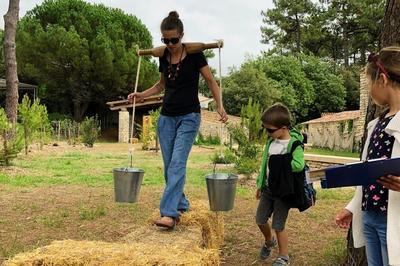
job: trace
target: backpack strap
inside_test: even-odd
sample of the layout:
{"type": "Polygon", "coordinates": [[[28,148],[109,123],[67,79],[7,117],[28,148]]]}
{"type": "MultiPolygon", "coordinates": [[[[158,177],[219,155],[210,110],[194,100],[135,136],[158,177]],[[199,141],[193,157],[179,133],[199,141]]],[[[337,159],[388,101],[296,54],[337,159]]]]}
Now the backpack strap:
{"type": "Polygon", "coordinates": [[[291,154],[293,154],[293,153],[298,146],[301,146],[304,151],[304,144],[299,140],[295,140],[292,144],[291,150],[291,154]]]}

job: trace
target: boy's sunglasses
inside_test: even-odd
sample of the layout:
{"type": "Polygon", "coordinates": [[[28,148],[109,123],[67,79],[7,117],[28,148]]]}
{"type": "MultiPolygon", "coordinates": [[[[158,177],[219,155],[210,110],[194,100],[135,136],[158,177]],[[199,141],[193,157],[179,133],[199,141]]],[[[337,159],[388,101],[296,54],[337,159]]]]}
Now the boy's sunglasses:
{"type": "Polygon", "coordinates": [[[179,42],[180,38],[181,37],[177,37],[173,38],[161,38],[161,40],[164,44],[168,45],[169,43],[176,44],[179,42]]]}

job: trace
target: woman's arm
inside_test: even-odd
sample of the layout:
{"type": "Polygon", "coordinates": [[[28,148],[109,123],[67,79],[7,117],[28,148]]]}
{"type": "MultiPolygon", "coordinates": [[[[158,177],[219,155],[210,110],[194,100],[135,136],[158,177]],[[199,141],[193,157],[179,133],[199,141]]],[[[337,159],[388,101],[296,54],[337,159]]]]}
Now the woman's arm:
{"type": "Polygon", "coordinates": [[[147,97],[157,94],[164,90],[165,86],[165,81],[163,73],[161,73],[160,80],[151,87],[148,89],[142,92],[138,92],[129,94],[128,96],[128,100],[133,103],[133,99],[136,98],[136,101],[140,101],[147,97]]]}
{"type": "Polygon", "coordinates": [[[209,89],[210,89],[217,104],[217,111],[221,117],[220,121],[224,123],[228,120],[228,119],[227,115],[223,106],[221,92],[220,94],[220,89],[217,83],[214,79],[208,65],[204,66],[204,67],[200,68],[200,72],[204,79],[209,89]]]}

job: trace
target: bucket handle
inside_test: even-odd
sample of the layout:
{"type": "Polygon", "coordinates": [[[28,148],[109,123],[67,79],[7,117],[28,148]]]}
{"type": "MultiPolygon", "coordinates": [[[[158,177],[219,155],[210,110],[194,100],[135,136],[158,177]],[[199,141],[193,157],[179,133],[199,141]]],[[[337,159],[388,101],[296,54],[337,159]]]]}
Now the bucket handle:
{"type": "MultiPolygon", "coordinates": [[[[215,161],[213,168],[213,173],[215,176],[216,170],[216,168],[217,164],[215,161]]],[[[230,173],[229,172],[227,180],[228,179],[232,178],[230,177],[232,176],[234,176],[230,173]]]]}

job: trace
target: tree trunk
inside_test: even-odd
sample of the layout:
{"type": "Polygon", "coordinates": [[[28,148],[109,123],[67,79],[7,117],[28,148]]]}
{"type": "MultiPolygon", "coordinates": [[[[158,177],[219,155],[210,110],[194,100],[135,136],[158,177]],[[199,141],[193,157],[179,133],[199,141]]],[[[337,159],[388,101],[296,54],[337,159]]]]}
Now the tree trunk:
{"type": "Polygon", "coordinates": [[[301,27],[300,22],[298,16],[298,14],[295,15],[296,21],[296,51],[297,49],[296,57],[299,57],[301,50],[301,27]]]}
{"type": "Polygon", "coordinates": [[[393,45],[400,45],[400,0],[387,0],[385,15],[383,20],[379,43],[380,48],[381,48],[393,45]]]}
{"type": "MultiPolygon", "coordinates": [[[[379,46],[381,48],[393,45],[399,45],[400,41],[400,0],[387,0],[385,13],[380,34],[379,46]]],[[[351,238],[351,234],[349,231],[348,240],[348,253],[346,265],[367,265],[366,260],[365,253],[363,249],[354,249],[352,246],[353,241],[351,238]]],[[[368,105],[366,116],[366,122],[364,126],[364,133],[362,143],[362,150],[366,139],[367,132],[366,128],[368,123],[375,118],[382,112],[383,108],[378,106],[374,104],[370,98],[368,105]]]]}
{"type": "Polygon", "coordinates": [[[17,120],[18,96],[18,76],[17,72],[16,49],[16,44],[15,40],[16,34],[17,24],[19,17],[19,0],[9,0],[9,7],[8,12],[4,15],[5,29],[4,49],[5,57],[5,63],[6,83],[7,87],[6,92],[6,111],[9,121],[15,124],[17,120]]]}
{"type": "Polygon", "coordinates": [[[343,23],[343,41],[344,39],[343,46],[343,50],[344,64],[346,69],[348,69],[349,65],[349,41],[348,31],[347,27],[348,27],[347,21],[343,23]]]}
{"type": "Polygon", "coordinates": [[[83,103],[79,101],[74,101],[74,120],[77,122],[82,122],[84,117],[84,115],[89,106],[89,103],[87,102],[83,103]]]}
{"type": "Polygon", "coordinates": [[[360,51],[360,56],[361,54],[360,59],[360,63],[361,65],[365,65],[366,63],[366,48],[364,47],[362,47],[360,51]]]}

